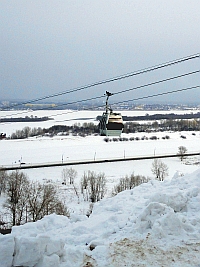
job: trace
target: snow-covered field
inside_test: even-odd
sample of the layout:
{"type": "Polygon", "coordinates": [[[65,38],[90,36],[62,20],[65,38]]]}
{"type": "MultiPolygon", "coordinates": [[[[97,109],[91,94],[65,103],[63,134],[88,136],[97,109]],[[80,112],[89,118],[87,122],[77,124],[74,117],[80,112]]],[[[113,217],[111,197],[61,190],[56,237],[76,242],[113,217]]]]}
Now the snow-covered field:
{"type": "MultiPolygon", "coordinates": [[[[62,216],[50,215],[36,223],[31,223],[18,227],[14,227],[11,235],[4,236],[0,235],[0,267],[21,266],[48,267],[54,266],[67,267],[96,266],[100,267],[131,266],[171,266],[175,267],[184,266],[200,267],[200,172],[199,167],[200,157],[196,156],[181,162],[179,158],[161,159],[169,167],[169,175],[164,182],[151,181],[129,191],[123,192],[112,198],[109,197],[109,191],[120,178],[133,173],[147,176],[153,178],[151,170],[153,160],[134,161],[73,166],[78,171],[77,184],[84,172],[90,170],[97,173],[104,172],[108,182],[108,197],[94,205],[93,213],[89,218],[79,212],[71,214],[70,219],[62,216]]],[[[18,165],[21,159],[24,163],[57,162],[84,159],[92,159],[124,157],[150,155],[159,155],[165,153],[178,153],[178,146],[185,146],[189,152],[200,152],[200,132],[182,132],[168,133],[138,133],[127,135],[136,137],[157,135],[158,140],[147,140],[115,142],[105,142],[103,137],[97,136],[80,137],[74,136],[65,136],[34,138],[23,140],[0,140],[0,165],[18,165]],[[164,135],[170,135],[170,140],[162,139],[164,135]],[[184,135],[187,139],[182,139],[179,135],[184,135]]],[[[82,112],[60,111],[55,112],[40,111],[17,115],[15,111],[0,112],[1,116],[35,116],[52,116],[54,120],[37,123],[10,123],[0,124],[0,132],[5,132],[8,136],[17,129],[21,129],[26,126],[32,127],[49,127],[55,124],[64,124],[71,125],[75,123],[94,122],[99,112],[86,111],[82,112]]],[[[60,167],[24,170],[30,179],[42,181],[48,179],[61,184],[61,173],[65,166],[60,167]]],[[[124,115],[136,115],[137,112],[124,112],[124,115]]],[[[186,111],[171,111],[168,113],[186,113],[186,111]]],[[[138,111],[137,115],[145,115],[145,111],[138,111]]],[[[75,209],[80,211],[83,207],[75,209]]]]}
{"type": "MultiPolygon", "coordinates": [[[[1,152],[0,157],[0,164],[3,165],[19,166],[19,161],[29,164],[49,162],[63,162],[86,159],[90,160],[101,159],[120,158],[135,156],[150,156],[173,153],[176,154],[178,151],[178,147],[182,145],[188,149],[188,152],[200,152],[200,135],[198,131],[194,136],[191,132],[181,133],[187,138],[185,139],[180,138],[180,133],[175,133],[167,133],[171,138],[167,140],[161,138],[167,134],[165,133],[152,133],[160,138],[157,140],[148,140],[113,142],[105,142],[103,137],[97,136],[79,137],[77,136],[55,137],[32,138],[24,140],[0,140],[0,147],[1,152]]],[[[151,170],[152,160],[148,160],[144,161],[132,161],[120,163],[108,163],[74,166],[73,168],[77,170],[79,176],[82,176],[83,172],[89,170],[99,172],[104,172],[109,177],[116,177],[116,179],[127,174],[133,173],[147,176],[151,176],[151,170]]],[[[61,173],[65,166],[60,167],[24,170],[31,179],[39,179],[47,178],[53,180],[61,179],[61,173]]],[[[184,173],[192,171],[198,167],[197,165],[186,165],[181,162],[179,158],[162,159],[169,166],[169,176],[172,176],[177,170],[184,173]]],[[[141,137],[145,133],[136,133],[127,136],[141,137]]],[[[199,157],[189,159],[194,159],[197,163],[200,159],[199,157]]],[[[145,134],[145,136],[152,136],[152,134],[145,134]]]]}
{"type": "MultiPolygon", "coordinates": [[[[32,128],[36,127],[47,128],[53,125],[72,125],[76,123],[92,122],[98,124],[96,117],[102,114],[103,111],[92,111],[86,110],[82,111],[70,110],[34,110],[36,111],[28,110],[13,110],[9,111],[0,111],[0,117],[3,118],[11,118],[11,117],[15,118],[21,117],[23,118],[27,116],[30,117],[32,116],[43,117],[47,116],[53,120],[42,122],[32,122],[27,124],[26,122],[10,123],[0,123],[0,132],[6,132],[7,136],[11,135],[11,134],[17,130],[21,130],[23,127],[28,126],[32,128]]],[[[169,113],[180,114],[196,113],[200,112],[200,109],[190,109],[188,110],[179,110],[157,111],[149,111],[141,110],[127,111],[123,110],[121,112],[123,116],[143,116],[148,113],[149,115],[158,114],[171,114],[169,113]]]]}
{"type": "MultiPolygon", "coordinates": [[[[48,137],[38,138],[31,138],[24,140],[0,140],[0,165],[12,165],[19,164],[19,160],[25,163],[62,162],[83,159],[87,159],[91,160],[96,159],[110,158],[151,155],[157,155],[165,153],[172,153],[176,154],[179,146],[183,145],[187,148],[188,152],[196,152],[200,151],[200,133],[182,132],[168,133],[138,133],[127,135],[121,135],[128,137],[137,137],[157,135],[160,139],[158,140],[146,140],[122,142],[111,142],[107,143],[103,141],[104,137],[96,136],[81,137],[67,136],[59,136],[52,138],[48,137]],[[169,134],[171,140],[163,140],[162,137],[169,134]],[[182,135],[186,136],[186,140],[179,137],[182,135]]],[[[22,130],[26,125],[32,128],[36,127],[47,128],[53,125],[63,124],[70,125],[77,123],[91,122],[98,123],[95,119],[102,112],[96,111],[74,111],[66,110],[48,111],[43,110],[39,111],[1,111],[0,114],[2,118],[6,116],[13,117],[37,116],[39,117],[48,116],[54,119],[49,121],[42,122],[16,123],[6,123],[0,124],[0,132],[5,132],[8,136],[17,130],[22,130]]],[[[145,161],[123,162],[123,168],[120,163],[99,164],[87,166],[82,165],[73,167],[78,171],[78,176],[81,177],[84,171],[90,170],[98,172],[104,172],[109,177],[117,178],[133,172],[140,175],[151,176],[151,170],[152,160],[145,161]]],[[[31,179],[49,179],[56,180],[61,178],[61,173],[64,167],[57,167],[34,170],[25,170],[31,179]]],[[[169,166],[169,177],[172,177],[176,171],[186,173],[194,170],[198,167],[194,165],[188,165],[182,164],[178,158],[162,159],[169,166]]],[[[158,113],[175,113],[180,114],[193,112],[197,112],[200,110],[178,111],[173,111],[159,112],[148,111],[149,114],[158,113]]],[[[146,111],[123,111],[122,115],[143,115],[147,113],[146,111]]],[[[193,160],[198,162],[198,157],[193,160]]]]}

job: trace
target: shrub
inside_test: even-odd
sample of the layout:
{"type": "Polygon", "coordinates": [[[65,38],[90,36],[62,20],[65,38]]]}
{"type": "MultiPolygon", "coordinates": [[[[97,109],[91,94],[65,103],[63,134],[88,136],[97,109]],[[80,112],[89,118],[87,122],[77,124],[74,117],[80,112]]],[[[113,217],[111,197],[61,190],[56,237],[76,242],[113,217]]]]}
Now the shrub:
{"type": "Polygon", "coordinates": [[[157,140],[158,139],[157,136],[152,136],[148,139],[153,140],[157,140]]]}
{"type": "Polygon", "coordinates": [[[134,187],[139,185],[141,184],[149,181],[149,179],[144,176],[131,174],[131,176],[130,177],[126,176],[122,178],[120,178],[119,183],[113,188],[112,193],[113,196],[116,195],[121,192],[125,190],[129,190],[134,188],[134,187]]]}
{"type": "Polygon", "coordinates": [[[180,138],[186,139],[186,136],[181,135],[180,138]]]}
{"type": "Polygon", "coordinates": [[[151,169],[153,174],[155,174],[157,180],[158,179],[159,181],[163,181],[164,180],[167,175],[168,177],[168,169],[167,165],[160,160],[156,159],[155,159],[152,164],[152,169],[151,169]]]}
{"type": "Polygon", "coordinates": [[[88,173],[85,172],[82,178],[81,183],[81,193],[83,194],[84,200],[89,201],[93,202],[92,203],[96,202],[100,200],[105,196],[106,190],[106,181],[105,174],[103,173],[96,174],[95,172],[89,171],[88,172],[88,173]]]}

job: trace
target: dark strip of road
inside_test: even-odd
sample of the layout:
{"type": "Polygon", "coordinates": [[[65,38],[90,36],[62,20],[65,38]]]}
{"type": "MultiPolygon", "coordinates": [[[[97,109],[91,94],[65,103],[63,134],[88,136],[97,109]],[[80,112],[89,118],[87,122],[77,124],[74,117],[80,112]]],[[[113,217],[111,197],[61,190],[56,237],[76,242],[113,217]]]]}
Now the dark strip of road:
{"type": "MultiPolygon", "coordinates": [[[[164,155],[142,156],[130,157],[119,158],[105,159],[82,160],[73,161],[61,162],[37,163],[39,164],[23,164],[16,166],[2,166],[0,167],[0,171],[17,170],[25,169],[42,168],[51,167],[68,166],[77,165],[96,164],[102,163],[117,162],[129,161],[142,160],[154,159],[165,158],[179,157],[182,155],[176,154],[166,154],[164,155]]],[[[197,152],[193,153],[186,153],[182,156],[187,157],[192,156],[196,156],[200,155],[200,152],[197,152]]]]}

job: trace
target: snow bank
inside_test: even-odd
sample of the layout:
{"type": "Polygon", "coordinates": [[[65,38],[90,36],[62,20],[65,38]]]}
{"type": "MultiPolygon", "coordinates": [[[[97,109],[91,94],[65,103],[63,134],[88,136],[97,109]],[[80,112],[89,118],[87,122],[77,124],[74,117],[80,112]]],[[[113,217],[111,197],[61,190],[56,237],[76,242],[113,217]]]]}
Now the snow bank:
{"type": "Polygon", "coordinates": [[[69,219],[63,216],[50,215],[35,223],[28,223],[24,226],[14,227],[11,234],[6,236],[0,236],[0,262],[3,262],[5,267],[18,266],[37,267],[66,266],[70,267],[87,266],[132,266],[131,263],[139,261],[137,266],[198,266],[200,261],[200,189],[200,169],[192,174],[182,177],[174,176],[172,180],[163,182],[155,181],[140,185],[132,190],[125,191],[112,198],[105,199],[95,204],[92,214],[89,218],[75,214],[69,219]],[[168,262],[172,261],[171,265],[168,262]]]}
{"type": "Polygon", "coordinates": [[[13,257],[14,251],[15,242],[14,241],[14,237],[11,235],[5,235],[5,236],[0,234],[0,259],[1,265],[5,267],[9,267],[12,266],[13,257]]]}

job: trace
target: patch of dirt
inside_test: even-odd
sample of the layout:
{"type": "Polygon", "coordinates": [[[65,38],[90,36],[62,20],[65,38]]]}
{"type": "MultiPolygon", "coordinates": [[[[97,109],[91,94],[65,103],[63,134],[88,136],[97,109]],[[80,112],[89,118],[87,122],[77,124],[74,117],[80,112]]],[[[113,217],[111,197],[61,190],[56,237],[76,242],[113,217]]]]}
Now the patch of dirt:
{"type": "Polygon", "coordinates": [[[183,244],[182,246],[171,246],[170,248],[160,247],[153,242],[148,240],[149,239],[136,241],[125,238],[125,239],[117,242],[110,245],[111,263],[110,266],[115,267],[120,267],[124,266],[129,267],[175,267],[192,267],[200,267],[200,243],[183,244]]]}
{"type": "Polygon", "coordinates": [[[87,255],[86,256],[85,254],[83,263],[82,267],[97,267],[98,266],[93,258],[87,255]]]}

